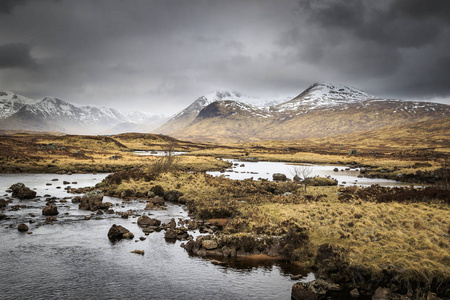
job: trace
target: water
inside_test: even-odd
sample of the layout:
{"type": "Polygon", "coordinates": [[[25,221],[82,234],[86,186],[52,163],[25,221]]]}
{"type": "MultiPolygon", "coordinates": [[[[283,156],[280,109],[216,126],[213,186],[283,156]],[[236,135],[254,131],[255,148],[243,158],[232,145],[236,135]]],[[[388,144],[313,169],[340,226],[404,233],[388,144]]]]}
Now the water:
{"type": "MultiPolygon", "coordinates": [[[[228,169],[225,173],[218,172],[207,172],[214,176],[219,176],[223,175],[231,179],[240,180],[251,178],[255,180],[260,178],[272,180],[272,175],[275,173],[280,173],[285,174],[288,178],[293,179],[295,172],[295,168],[300,166],[281,162],[251,162],[228,159],[226,160],[233,164],[233,168],[228,169]]],[[[313,169],[310,177],[319,176],[324,177],[328,176],[337,180],[339,185],[348,186],[354,185],[363,186],[369,186],[375,184],[382,186],[411,186],[411,183],[404,183],[393,180],[374,178],[357,178],[360,174],[359,170],[355,169],[346,170],[347,166],[307,165],[313,169]],[[336,168],[338,168],[338,172],[332,171],[336,168]]]]}
{"type": "MultiPolygon", "coordinates": [[[[263,263],[240,260],[234,261],[228,266],[215,266],[207,259],[189,256],[180,246],[180,242],[168,243],[163,238],[164,232],[155,233],[145,236],[136,224],[137,217],[123,219],[115,215],[102,215],[97,217],[88,211],[80,211],[77,204],[57,202],[59,214],[54,225],[43,225],[45,218],[41,213],[45,203],[44,197],[30,200],[14,200],[8,208],[19,203],[28,206],[18,211],[1,211],[12,219],[0,221],[0,299],[7,299],[214,299],[290,299],[290,291],[294,281],[290,279],[290,275],[299,273],[286,263],[263,263]],[[135,234],[135,240],[125,240],[112,244],[107,237],[107,233],[112,224],[120,224],[135,234]],[[17,225],[26,221],[32,234],[18,232],[17,225]],[[145,255],[132,254],[132,250],[145,250],[145,255]],[[85,216],[92,216],[91,220],[83,220],[85,216]],[[143,242],[138,239],[143,236],[147,237],[143,242]],[[27,223],[32,219],[37,222],[31,224],[27,223]]],[[[35,188],[39,196],[47,194],[60,198],[75,196],[55,187],[62,186],[62,180],[79,182],[74,186],[92,186],[101,181],[107,174],[77,174],[73,175],[35,174],[0,174],[0,193],[10,195],[5,192],[13,183],[22,182],[31,188],[35,188]],[[54,177],[60,180],[54,182],[54,177]],[[51,187],[45,184],[52,183],[51,187]]],[[[151,216],[167,223],[172,218],[187,218],[187,212],[184,206],[170,205],[166,211],[153,211],[151,216]]],[[[118,198],[105,197],[104,201],[113,202],[114,210],[125,211],[131,209],[142,215],[145,204],[138,201],[124,202],[118,198]]],[[[310,273],[306,280],[313,280],[310,273]]]]}
{"type": "MultiPolygon", "coordinates": [[[[133,153],[138,155],[149,156],[164,156],[168,155],[168,151],[134,151],[133,153]]],[[[172,151],[171,154],[172,155],[181,155],[189,153],[189,152],[176,151],[172,151]]]]}

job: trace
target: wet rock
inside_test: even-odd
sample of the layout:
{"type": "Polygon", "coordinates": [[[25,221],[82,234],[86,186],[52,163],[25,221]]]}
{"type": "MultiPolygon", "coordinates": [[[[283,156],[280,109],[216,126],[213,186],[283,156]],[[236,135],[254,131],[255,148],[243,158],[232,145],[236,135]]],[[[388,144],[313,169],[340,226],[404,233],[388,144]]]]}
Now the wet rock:
{"type": "Polygon", "coordinates": [[[140,254],[140,255],[144,255],[145,251],[144,253],[144,250],[134,250],[132,251],[131,252],[131,253],[140,254]]]}
{"type": "Polygon", "coordinates": [[[0,220],[3,220],[9,218],[4,214],[0,214],[0,220]]]}
{"type": "Polygon", "coordinates": [[[178,200],[182,195],[183,197],[183,193],[180,192],[176,190],[172,190],[167,192],[164,194],[164,200],[174,202],[178,202],[178,200]]]}
{"type": "Polygon", "coordinates": [[[163,198],[159,196],[155,196],[155,197],[150,199],[148,204],[146,205],[145,210],[150,210],[154,209],[155,210],[163,208],[165,203],[163,198]]]}
{"type": "Polygon", "coordinates": [[[54,215],[58,215],[59,213],[56,206],[50,205],[52,206],[47,206],[43,208],[42,213],[43,215],[47,215],[51,216],[54,215]]]}
{"type": "Polygon", "coordinates": [[[63,181],[63,185],[67,185],[71,183],[68,181],[63,181]]]}
{"type": "Polygon", "coordinates": [[[337,167],[333,169],[334,172],[338,172],[339,170],[337,167]]]}
{"type": "Polygon", "coordinates": [[[0,199],[0,209],[3,210],[10,204],[6,201],[7,200],[2,199],[0,199]]]}
{"type": "Polygon", "coordinates": [[[296,300],[317,300],[322,298],[326,295],[327,291],[327,284],[323,279],[318,279],[307,283],[299,282],[294,284],[291,291],[291,299],[296,300]]]}
{"type": "Polygon", "coordinates": [[[81,201],[81,197],[79,196],[74,197],[71,201],[73,202],[71,203],[80,203],[81,201]]]}
{"type": "Polygon", "coordinates": [[[140,227],[158,226],[162,225],[161,224],[161,221],[153,218],[151,218],[147,216],[142,216],[138,218],[137,223],[140,227]]]}
{"type": "Polygon", "coordinates": [[[145,239],[147,238],[143,237],[138,238],[142,241],[147,240],[145,239]]]}
{"type": "Polygon", "coordinates": [[[108,237],[111,242],[114,242],[123,239],[133,239],[134,237],[134,235],[127,229],[120,225],[113,224],[108,233],[108,237]]]}
{"type": "Polygon", "coordinates": [[[274,181],[286,181],[287,179],[286,175],[281,173],[274,173],[272,177],[274,181]]]}
{"type": "Polygon", "coordinates": [[[176,240],[177,238],[177,234],[175,230],[169,229],[165,232],[165,239],[170,240],[176,240]]]}
{"type": "Polygon", "coordinates": [[[94,190],[86,193],[82,196],[80,200],[79,209],[85,210],[96,211],[100,209],[107,209],[112,205],[109,202],[103,203],[103,197],[104,195],[102,191],[98,190],[94,190]]]}
{"type": "Polygon", "coordinates": [[[48,216],[50,217],[47,217],[44,223],[46,224],[50,224],[53,225],[56,220],[57,222],[57,218],[53,216],[48,216]]]}
{"type": "Polygon", "coordinates": [[[25,224],[19,224],[18,227],[18,231],[23,232],[27,232],[29,229],[27,225],[25,224]]]}
{"type": "Polygon", "coordinates": [[[15,183],[17,184],[13,184],[10,188],[12,191],[12,196],[21,199],[30,199],[35,198],[36,194],[36,192],[27,187],[22,183],[15,183]]]}

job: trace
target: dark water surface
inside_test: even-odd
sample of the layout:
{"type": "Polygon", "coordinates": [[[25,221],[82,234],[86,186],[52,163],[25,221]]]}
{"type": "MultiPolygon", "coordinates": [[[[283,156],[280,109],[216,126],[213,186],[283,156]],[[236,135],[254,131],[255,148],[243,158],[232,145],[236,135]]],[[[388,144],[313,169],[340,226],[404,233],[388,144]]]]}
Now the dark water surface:
{"type": "MultiPolygon", "coordinates": [[[[11,219],[0,221],[0,299],[203,299],[290,299],[290,290],[294,282],[289,277],[300,272],[283,263],[270,264],[250,263],[243,261],[232,262],[232,267],[213,265],[209,260],[190,256],[180,246],[180,242],[169,243],[164,240],[164,232],[150,234],[145,241],[140,241],[138,237],[145,236],[136,224],[137,217],[123,219],[116,215],[100,215],[98,219],[82,220],[92,212],[78,210],[78,204],[57,202],[59,214],[54,225],[42,225],[45,219],[41,212],[46,203],[44,197],[32,200],[14,200],[4,212],[11,219]],[[134,233],[136,239],[122,241],[112,244],[107,237],[107,233],[112,224],[120,224],[134,233]],[[24,222],[28,225],[32,234],[18,232],[17,225],[24,222]],[[9,211],[10,206],[21,204],[28,206],[18,211],[9,211]],[[145,250],[145,255],[132,254],[132,250],[145,250]],[[28,223],[31,219],[37,222],[32,224],[28,223]]],[[[0,195],[6,195],[5,190],[14,183],[22,182],[31,188],[35,188],[39,196],[47,194],[60,198],[75,195],[67,194],[63,189],[62,180],[73,182],[72,187],[93,185],[103,179],[107,174],[79,174],[70,176],[49,174],[0,174],[0,195]],[[53,177],[59,181],[52,183],[53,177]],[[51,182],[52,186],[45,185],[51,182]]],[[[153,211],[152,216],[166,223],[172,218],[187,218],[187,213],[184,207],[170,204],[166,211],[153,211]]],[[[125,211],[132,209],[141,215],[146,204],[135,201],[125,204],[119,199],[105,197],[104,201],[113,202],[114,210],[125,211]]]]}

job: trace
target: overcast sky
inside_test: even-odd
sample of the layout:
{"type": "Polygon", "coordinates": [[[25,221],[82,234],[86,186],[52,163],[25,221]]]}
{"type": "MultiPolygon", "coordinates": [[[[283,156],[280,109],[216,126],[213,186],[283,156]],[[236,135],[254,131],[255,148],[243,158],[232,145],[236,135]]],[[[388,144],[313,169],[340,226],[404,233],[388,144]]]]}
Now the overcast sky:
{"type": "Polygon", "coordinates": [[[184,108],[200,96],[218,89],[230,89],[252,96],[267,98],[297,95],[314,82],[334,82],[352,86],[374,95],[407,99],[423,99],[450,104],[450,1],[441,0],[366,0],[302,0],[298,1],[284,0],[263,1],[165,0],[0,0],[0,89],[12,91],[33,98],[54,96],[76,104],[114,107],[120,109],[172,114],[184,108]]]}

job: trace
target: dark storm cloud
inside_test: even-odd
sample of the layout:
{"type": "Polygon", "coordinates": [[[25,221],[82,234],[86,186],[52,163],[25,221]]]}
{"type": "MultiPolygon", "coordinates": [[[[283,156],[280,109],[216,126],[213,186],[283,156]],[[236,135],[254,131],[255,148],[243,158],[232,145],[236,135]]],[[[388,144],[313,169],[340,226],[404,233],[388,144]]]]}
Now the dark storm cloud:
{"type": "Polygon", "coordinates": [[[32,69],[36,67],[37,65],[36,61],[31,57],[30,51],[31,49],[29,45],[21,43],[15,44],[0,45],[0,69],[5,68],[17,68],[32,69]]]}
{"type": "Polygon", "coordinates": [[[1,0],[0,3],[0,14],[10,14],[16,6],[23,5],[28,0],[1,0]]]}
{"type": "Polygon", "coordinates": [[[0,5],[0,37],[4,48],[0,48],[0,87],[30,96],[55,96],[78,103],[111,106],[119,108],[171,113],[183,108],[196,98],[217,89],[234,89],[249,95],[262,96],[296,95],[316,81],[329,81],[351,85],[376,95],[405,98],[450,98],[450,87],[446,82],[450,76],[448,67],[450,43],[450,13],[448,1],[390,0],[370,1],[352,0],[340,1],[334,0],[310,1],[304,0],[190,1],[164,0],[144,1],[134,0],[62,1],[42,0],[38,1],[2,1],[0,5]],[[15,45],[17,51],[10,51],[9,45],[15,45]]]}

